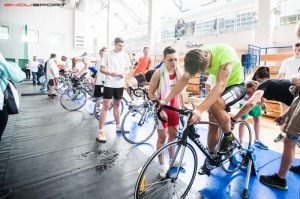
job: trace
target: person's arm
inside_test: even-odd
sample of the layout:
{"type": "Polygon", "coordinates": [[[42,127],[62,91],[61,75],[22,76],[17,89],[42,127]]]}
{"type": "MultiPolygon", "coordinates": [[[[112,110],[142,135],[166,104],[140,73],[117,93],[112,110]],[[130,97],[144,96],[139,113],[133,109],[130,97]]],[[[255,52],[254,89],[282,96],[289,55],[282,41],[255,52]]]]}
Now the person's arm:
{"type": "Polygon", "coordinates": [[[285,73],[280,73],[280,71],[277,77],[277,79],[283,79],[285,75],[285,73]]]}
{"type": "Polygon", "coordinates": [[[88,66],[90,65],[86,64],[85,64],[84,68],[75,76],[79,77],[85,72],[88,70],[88,66]]]}
{"type": "Polygon", "coordinates": [[[238,120],[240,118],[252,109],[260,100],[262,98],[265,91],[263,90],[256,90],[252,96],[242,107],[238,112],[237,114],[232,117],[234,120],[238,120]]]}
{"type": "Polygon", "coordinates": [[[155,94],[157,89],[159,85],[160,77],[160,70],[157,70],[153,75],[149,84],[148,94],[149,98],[151,101],[155,99],[156,99],[156,98],[155,94]]]}
{"type": "Polygon", "coordinates": [[[187,84],[189,80],[189,78],[190,78],[188,73],[184,73],[182,76],[175,85],[173,89],[170,92],[166,99],[164,100],[165,104],[169,103],[169,101],[170,101],[184,89],[187,84]]]}
{"type": "Polygon", "coordinates": [[[101,65],[100,70],[100,72],[106,75],[116,77],[118,74],[114,72],[112,72],[106,71],[108,70],[104,67],[106,66],[101,65]]]}

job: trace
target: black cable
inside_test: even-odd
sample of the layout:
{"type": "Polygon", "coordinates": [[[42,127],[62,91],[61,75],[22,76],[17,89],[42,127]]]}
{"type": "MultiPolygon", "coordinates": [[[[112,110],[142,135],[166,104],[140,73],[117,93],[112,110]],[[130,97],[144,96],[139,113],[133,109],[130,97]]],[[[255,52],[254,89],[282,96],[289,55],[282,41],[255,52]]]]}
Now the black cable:
{"type": "Polygon", "coordinates": [[[281,158],[281,156],[279,157],[274,159],[268,162],[262,166],[256,169],[258,169],[259,170],[267,165],[272,162],[280,158],[281,158]]]}

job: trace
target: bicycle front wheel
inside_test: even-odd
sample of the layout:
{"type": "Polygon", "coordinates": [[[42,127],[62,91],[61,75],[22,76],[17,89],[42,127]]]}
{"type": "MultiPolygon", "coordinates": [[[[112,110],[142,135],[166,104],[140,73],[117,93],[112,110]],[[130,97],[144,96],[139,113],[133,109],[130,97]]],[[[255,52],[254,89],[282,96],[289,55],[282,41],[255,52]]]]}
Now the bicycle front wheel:
{"type": "Polygon", "coordinates": [[[132,144],[136,144],[146,142],[154,133],[156,129],[157,123],[157,122],[151,109],[152,108],[146,107],[132,106],[129,110],[125,115],[122,121],[122,134],[125,140],[130,143],[132,144]]]}
{"type": "Polygon", "coordinates": [[[81,89],[68,89],[61,95],[60,102],[63,108],[70,111],[74,111],[79,109],[83,107],[85,105],[86,101],[87,100],[85,91],[81,89]]]}
{"type": "Polygon", "coordinates": [[[175,141],[165,145],[152,155],[148,160],[141,171],[135,186],[134,198],[137,199],[148,198],[146,199],[157,198],[163,199],[180,198],[185,198],[188,194],[194,181],[197,170],[197,156],[195,151],[191,144],[187,143],[186,147],[182,145],[181,146],[180,141],[175,141]],[[168,165],[166,172],[166,177],[162,178],[159,176],[160,164],[162,161],[164,165],[168,165]],[[170,162],[174,162],[173,166],[169,166],[170,159],[176,160],[170,162]],[[180,158],[180,157],[182,157],[182,161],[180,165],[180,158]]]}

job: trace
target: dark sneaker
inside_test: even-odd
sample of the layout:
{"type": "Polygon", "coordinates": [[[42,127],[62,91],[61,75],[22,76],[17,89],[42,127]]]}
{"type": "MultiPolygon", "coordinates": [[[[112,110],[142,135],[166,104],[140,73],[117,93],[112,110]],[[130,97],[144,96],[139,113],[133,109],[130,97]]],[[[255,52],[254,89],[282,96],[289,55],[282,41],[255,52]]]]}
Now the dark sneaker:
{"type": "Polygon", "coordinates": [[[210,176],[210,171],[215,168],[215,167],[212,162],[208,159],[206,158],[204,163],[203,166],[201,166],[198,172],[199,175],[205,175],[210,176]]]}
{"type": "Polygon", "coordinates": [[[8,196],[12,193],[12,190],[10,189],[0,189],[0,199],[4,199],[9,197],[8,196]]]}
{"type": "Polygon", "coordinates": [[[287,190],[288,188],[287,184],[286,179],[281,179],[276,173],[273,175],[261,175],[259,179],[260,181],[261,182],[269,186],[270,186],[283,190],[287,190]]]}
{"type": "Polygon", "coordinates": [[[281,141],[285,138],[285,134],[284,133],[280,133],[274,140],[275,143],[277,143],[281,141]]]}
{"type": "Polygon", "coordinates": [[[233,144],[234,146],[233,142],[234,144],[234,135],[233,135],[229,138],[225,136],[223,138],[221,142],[220,151],[218,152],[222,153],[225,153],[230,149],[234,147],[233,144]]]}
{"type": "Polygon", "coordinates": [[[268,150],[268,146],[264,144],[264,143],[259,140],[254,140],[254,145],[262,149],[268,150]]]}
{"type": "Polygon", "coordinates": [[[289,170],[292,172],[300,175],[300,165],[296,166],[291,166],[289,170]]]}

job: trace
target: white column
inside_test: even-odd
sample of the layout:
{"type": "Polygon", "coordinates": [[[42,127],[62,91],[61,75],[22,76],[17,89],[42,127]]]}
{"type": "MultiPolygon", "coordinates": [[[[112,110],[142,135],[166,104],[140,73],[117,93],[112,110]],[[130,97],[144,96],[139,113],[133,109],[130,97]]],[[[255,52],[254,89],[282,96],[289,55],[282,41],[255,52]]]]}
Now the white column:
{"type": "Polygon", "coordinates": [[[108,7],[107,24],[107,48],[110,49],[112,48],[113,42],[115,37],[117,37],[117,35],[115,35],[116,31],[114,31],[116,26],[117,28],[118,26],[115,16],[116,12],[115,8],[116,0],[109,0],[108,3],[108,7]]]}
{"type": "Polygon", "coordinates": [[[155,44],[158,43],[160,43],[161,39],[161,29],[162,11],[162,4],[161,0],[149,0],[149,6],[148,25],[148,45],[152,54],[156,54],[155,44]]]}
{"type": "Polygon", "coordinates": [[[277,5],[277,0],[259,0],[258,17],[258,22],[255,33],[255,45],[262,47],[267,47],[274,46],[273,41],[273,33],[275,27],[276,29],[276,21],[278,16],[274,14],[274,13],[270,11],[277,5]]]}

